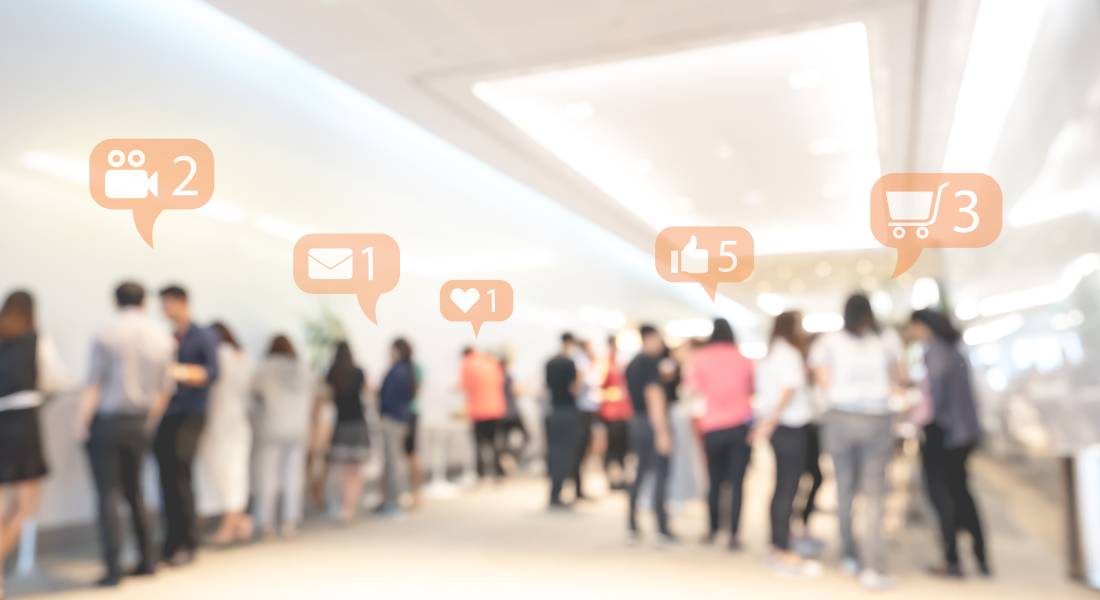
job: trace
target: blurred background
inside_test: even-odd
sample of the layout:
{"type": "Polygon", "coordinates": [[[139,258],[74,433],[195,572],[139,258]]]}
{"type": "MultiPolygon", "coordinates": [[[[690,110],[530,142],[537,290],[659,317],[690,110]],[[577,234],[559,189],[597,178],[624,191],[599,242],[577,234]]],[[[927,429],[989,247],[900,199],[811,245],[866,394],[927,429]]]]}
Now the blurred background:
{"type": "MultiPolygon", "coordinates": [[[[87,371],[91,335],[113,313],[111,291],[122,277],[188,286],[198,319],[231,322],[251,354],[259,355],[272,332],[282,331],[322,360],[318,339],[346,335],[372,375],[380,376],[394,335],[412,338],[425,369],[423,419],[439,431],[452,432],[460,349],[468,344],[513,355],[513,371],[538,405],[545,363],[564,329],[597,341],[643,322],[656,322],[673,341],[708,335],[715,315],[731,320],[747,357],[762,358],[773,316],[799,308],[811,333],[839,330],[844,296],[863,289],[884,323],[901,324],[915,308],[944,308],[962,327],[989,437],[978,470],[1003,537],[1025,549],[1000,570],[1010,582],[1055,582],[1066,595],[1100,584],[1100,320],[1100,4],[1093,0],[692,0],[463,0],[92,0],[80,2],[11,0],[0,4],[0,117],[1,289],[27,287],[38,297],[40,323],[77,379],[87,371]],[[868,190],[882,172],[985,172],[996,179],[1005,193],[1005,230],[988,249],[926,250],[914,268],[893,280],[894,253],[875,242],[867,222],[868,190]],[[100,140],[115,137],[198,137],[214,151],[217,169],[214,199],[197,211],[167,211],[157,221],[155,250],[142,243],[127,212],[100,209],[87,194],[87,155],[100,140]],[[401,244],[401,282],[378,303],[379,326],[367,322],[353,297],[307,296],[294,287],[290,267],[292,243],[307,232],[384,232],[401,244]],[[751,230],[756,241],[756,272],[744,283],[722,286],[714,303],[697,286],[667,284],[657,277],[651,254],[656,232],[672,225],[737,225],[751,230]],[[468,326],[437,318],[438,289],[446,279],[507,279],[515,289],[516,312],[508,322],[487,324],[475,341],[468,326]]],[[[84,456],[70,433],[75,397],[68,394],[44,408],[44,434],[52,468],[38,518],[38,564],[50,562],[49,532],[90,528],[94,507],[84,456]]],[[[535,576],[494,553],[491,537],[425,554],[473,551],[490,556],[480,568],[506,572],[521,591],[535,576]]],[[[683,557],[669,559],[668,580],[715,577],[683,557]]],[[[1003,590],[972,587],[968,597],[1043,593],[1001,581],[1003,590]]],[[[784,580],[764,578],[752,585],[782,594],[784,580]]],[[[26,593],[57,591],[30,574],[26,593]]],[[[622,353],[634,354],[639,341],[624,333],[622,353]]],[[[597,552],[622,553],[615,540],[603,540],[597,552]]],[[[915,576],[906,593],[935,589],[915,576]]],[[[590,581],[574,595],[599,597],[590,581]]],[[[495,501],[523,504],[525,491],[495,501]]],[[[618,534],[619,512],[604,517],[618,534]]]]}

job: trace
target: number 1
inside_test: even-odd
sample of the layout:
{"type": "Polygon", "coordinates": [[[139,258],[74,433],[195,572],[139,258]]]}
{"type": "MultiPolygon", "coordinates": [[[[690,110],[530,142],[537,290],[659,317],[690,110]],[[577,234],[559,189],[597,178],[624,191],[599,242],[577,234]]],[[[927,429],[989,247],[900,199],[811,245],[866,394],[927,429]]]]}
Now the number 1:
{"type": "Polygon", "coordinates": [[[492,289],[487,292],[490,298],[491,307],[490,311],[492,314],[496,312],[496,289],[492,289]]]}
{"type": "Polygon", "coordinates": [[[367,279],[373,281],[374,271],[374,254],[373,247],[368,247],[361,251],[361,254],[367,255],[368,259],[367,266],[367,279]]]}

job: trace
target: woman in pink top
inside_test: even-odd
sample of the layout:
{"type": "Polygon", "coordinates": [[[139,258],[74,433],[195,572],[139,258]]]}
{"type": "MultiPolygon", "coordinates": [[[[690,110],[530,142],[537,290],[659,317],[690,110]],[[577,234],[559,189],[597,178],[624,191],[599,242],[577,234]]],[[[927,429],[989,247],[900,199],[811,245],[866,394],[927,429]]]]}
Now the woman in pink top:
{"type": "Polygon", "coordinates": [[[710,341],[695,353],[688,376],[688,385],[704,398],[705,410],[698,423],[703,433],[709,476],[709,531],[703,542],[712,543],[717,537],[720,521],[719,498],[724,482],[731,485],[730,528],[729,550],[739,550],[738,528],[742,501],[742,483],[752,450],[747,440],[752,415],[751,398],[754,392],[754,367],[752,361],[743,356],[737,347],[731,325],[724,319],[716,319],[710,341]]]}

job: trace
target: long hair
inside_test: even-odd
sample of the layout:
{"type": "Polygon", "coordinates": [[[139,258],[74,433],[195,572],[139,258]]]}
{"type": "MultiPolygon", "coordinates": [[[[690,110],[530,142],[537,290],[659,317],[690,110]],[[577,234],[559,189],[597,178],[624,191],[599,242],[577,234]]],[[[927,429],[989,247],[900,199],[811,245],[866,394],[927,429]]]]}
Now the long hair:
{"type": "Polygon", "coordinates": [[[846,300],[843,317],[845,330],[856,336],[861,336],[869,332],[878,334],[880,329],[875,317],[870,301],[864,293],[854,293],[846,300]]]}
{"type": "Polygon", "coordinates": [[[419,388],[419,382],[417,381],[416,370],[413,360],[413,350],[411,345],[406,338],[400,337],[394,340],[392,347],[397,355],[397,362],[405,365],[409,369],[409,373],[411,380],[411,394],[414,399],[417,396],[419,388]]]}
{"type": "Polygon", "coordinates": [[[770,344],[774,344],[777,339],[782,339],[801,352],[805,353],[805,337],[802,333],[801,327],[802,315],[799,311],[785,311],[776,317],[773,326],[770,338],[770,344]]]}
{"type": "Polygon", "coordinates": [[[34,311],[34,300],[30,293],[24,290],[16,290],[8,295],[0,309],[0,339],[7,340],[19,338],[35,330],[34,311]]]}
{"type": "Polygon", "coordinates": [[[357,368],[349,344],[345,341],[341,341],[336,344],[331,366],[326,375],[326,381],[334,390],[343,391],[353,384],[353,380],[357,368]]]}
{"type": "Polygon", "coordinates": [[[914,311],[910,318],[910,322],[917,322],[922,324],[929,328],[935,337],[942,341],[953,345],[958,343],[962,337],[960,331],[953,325],[948,317],[942,313],[928,308],[914,311]]]}
{"type": "Polygon", "coordinates": [[[279,356],[284,356],[293,359],[297,359],[297,354],[288,337],[282,334],[277,334],[272,340],[268,352],[268,357],[279,356]]]}
{"type": "Polygon", "coordinates": [[[730,324],[725,318],[716,318],[713,323],[713,327],[711,335],[709,339],[709,343],[736,343],[736,337],[730,324]]]}
{"type": "Polygon", "coordinates": [[[219,336],[221,340],[237,350],[241,350],[241,346],[236,337],[225,323],[221,321],[216,321],[210,326],[219,336]]]}

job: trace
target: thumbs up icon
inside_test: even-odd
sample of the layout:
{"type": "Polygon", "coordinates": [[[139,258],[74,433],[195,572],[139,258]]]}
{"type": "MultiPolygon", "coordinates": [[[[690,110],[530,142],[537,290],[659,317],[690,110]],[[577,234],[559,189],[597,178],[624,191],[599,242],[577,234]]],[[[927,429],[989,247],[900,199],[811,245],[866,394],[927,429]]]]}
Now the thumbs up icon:
{"type": "Polygon", "coordinates": [[[704,274],[709,273],[709,250],[698,247],[698,240],[696,235],[692,235],[689,240],[681,250],[671,250],[671,273],[704,274]]]}

